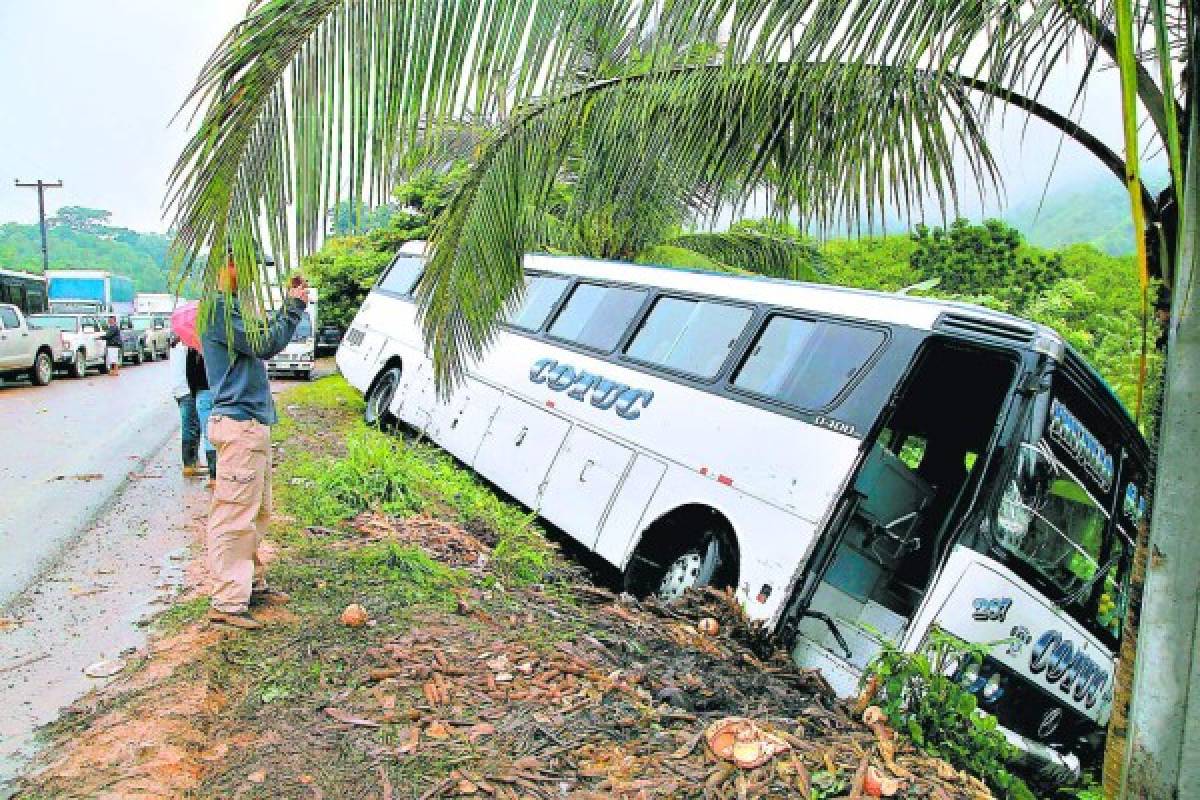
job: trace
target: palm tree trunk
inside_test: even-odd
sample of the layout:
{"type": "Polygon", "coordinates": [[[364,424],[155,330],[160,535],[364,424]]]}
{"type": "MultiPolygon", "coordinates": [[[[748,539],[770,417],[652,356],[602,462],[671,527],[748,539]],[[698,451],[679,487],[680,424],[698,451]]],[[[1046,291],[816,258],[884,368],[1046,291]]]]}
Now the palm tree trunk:
{"type": "MultiPolygon", "coordinates": [[[[1200,450],[1200,312],[1195,281],[1200,275],[1200,224],[1194,203],[1200,201],[1200,167],[1197,114],[1191,109],[1184,191],[1189,210],[1181,224],[1167,362],[1161,437],[1148,553],[1139,553],[1144,565],[1145,587],[1136,663],[1128,664],[1123,646],[1121,673],[1132,672],[1132,703],[1129,712],[1120,797],[1140,800],[1200,797],[1200,703],[1200,660],[1196,656],[1200,609],[1200,526],[1196,512],[1196,499],[1200,494],[1200,473],[1197,469],[1197,454],[1200,450]]],[[[1126,686],[1118,683],[1114,711],[1120,705],[1126,686]]]]}

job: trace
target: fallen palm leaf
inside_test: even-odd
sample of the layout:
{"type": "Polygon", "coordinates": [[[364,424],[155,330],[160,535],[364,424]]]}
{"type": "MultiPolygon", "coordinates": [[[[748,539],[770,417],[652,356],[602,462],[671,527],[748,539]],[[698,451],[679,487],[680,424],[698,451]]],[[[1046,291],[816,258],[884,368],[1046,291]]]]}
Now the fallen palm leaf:
{"type": "Polygon", "coordinates": [[[357,716],[341,709],[333,707],[325,707],[325,713],[336,721],[356,727],[365,727],[376,728],[381,727],[380,723],[372,720],[357,716]]]}

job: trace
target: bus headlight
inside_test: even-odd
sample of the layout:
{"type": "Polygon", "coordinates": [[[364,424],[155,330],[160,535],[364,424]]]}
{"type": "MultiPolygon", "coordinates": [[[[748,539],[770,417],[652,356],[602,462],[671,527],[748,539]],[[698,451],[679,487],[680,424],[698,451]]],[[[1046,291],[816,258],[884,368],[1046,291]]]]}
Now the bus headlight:
{"type": "Polygon", "coordinates": [[[962,686],[972,693],[978,692],[980,688],[984,685],[986,679],[981,680],[980,675],[981,669],[979,663],[973,661],[964,668],[960,676],[959,680],[962,686]]]}
{"type": "Polygon", "coordinates": [[[990,704],[998,700],[1003,693],[1003,678],[999,672],[994,672],[985,684],[980,694],[983,702],[990,704]]]}

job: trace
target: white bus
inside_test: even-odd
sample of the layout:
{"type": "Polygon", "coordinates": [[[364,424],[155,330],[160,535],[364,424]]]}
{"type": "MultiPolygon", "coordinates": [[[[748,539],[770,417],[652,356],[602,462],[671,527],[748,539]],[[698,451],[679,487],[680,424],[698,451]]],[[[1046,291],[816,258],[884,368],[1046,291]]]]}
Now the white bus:
{"type": "Polygon", "coordinates": [[[1005,642],[959,676],[1043,777],[1069,781],[1102,752],[1134,537],[1146,513],[1147,446],[1110,389],[1052,329],[978,307],[835,287],[543,255],[526,256],[526,295],[486,355],[447,401],[438,400],[412,294],[422,272],[421,248],[410,243],[394,260],[361,307],[336,356],[341,371],[365,396],[369,423],[403,422],[421,431],[484,477],[622,571],[629,591],[671,597],[696,584],[732,586],[749,614],[779,631],[799,665],[820,668],[839,694],[853,694],[863,668],[887,639],[915,652],[934,626],[974,643],[1005,642]]]}

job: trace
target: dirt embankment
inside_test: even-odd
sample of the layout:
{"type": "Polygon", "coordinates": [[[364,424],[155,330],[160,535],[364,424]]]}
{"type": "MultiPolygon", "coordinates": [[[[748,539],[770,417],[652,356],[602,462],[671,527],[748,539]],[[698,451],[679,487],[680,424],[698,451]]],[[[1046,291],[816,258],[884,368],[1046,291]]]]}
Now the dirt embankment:
{"type": "Polygon", "coordinates": [[[262,612],[270,627],[256,635],[211,628],[201,620],[205,602],[195,589],[172,611],[139,670],[82,703],[50,731],[54,741],[38,771],[26,780],[23,797],[169,797],[426,798],[452,796],[517,798],[706,797],[835,797],[988,798],[985,787],[939,761],[921,757],[877,719],[870,726],[833,701],[820,675],[797,670],[726,596],[694,593],[677,606],[635,602],[592,587],[535,532],[525,514],[504,504],[465,472],[426,447],[355,427],[356,400],[333,382],[321,381],[282,400],[289,417],[278,433],[280,503],[272,581],[292,595],[289,605],[262,612]],[[351,602],[365,609],[365,624],[349,626],[340,617],[351,602]]]}

